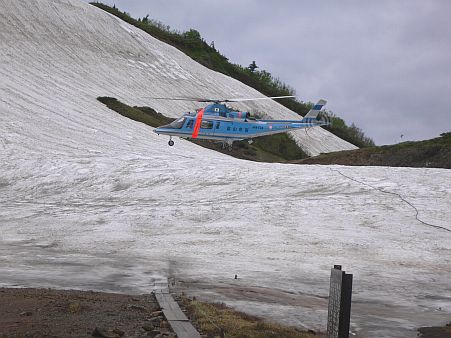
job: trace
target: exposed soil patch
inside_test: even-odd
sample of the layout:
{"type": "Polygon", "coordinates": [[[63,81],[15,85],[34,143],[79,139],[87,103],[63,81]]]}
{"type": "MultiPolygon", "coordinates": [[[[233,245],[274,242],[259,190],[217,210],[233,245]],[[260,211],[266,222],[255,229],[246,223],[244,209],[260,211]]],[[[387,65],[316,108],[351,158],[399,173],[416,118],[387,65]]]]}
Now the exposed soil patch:
{"type": "Polygon", "coordinates": [[[153,294],[134,296],[130,295],[68,290],[0,288],[0,337],[31,337],[35,338],[48,337],[134,337],[145,336],[155,329],[159,329],[160,319],[156,319],[155,313],[159,308],[153,294]]]}

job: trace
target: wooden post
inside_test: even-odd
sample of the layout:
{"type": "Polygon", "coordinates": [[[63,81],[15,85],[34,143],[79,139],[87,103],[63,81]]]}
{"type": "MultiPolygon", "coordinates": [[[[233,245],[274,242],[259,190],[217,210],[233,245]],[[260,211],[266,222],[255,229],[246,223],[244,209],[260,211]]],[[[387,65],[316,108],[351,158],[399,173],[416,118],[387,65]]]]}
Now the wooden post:
{"type": "Polygon", "coordinates": [[[326,338],[348,338],[349,335],[351,307],[352,287],[353,274],[347,274],[341,270],[341,265],[334,265],[334,269],[331,269],[330,286],[328,313],[327,333],[326,338]]]}

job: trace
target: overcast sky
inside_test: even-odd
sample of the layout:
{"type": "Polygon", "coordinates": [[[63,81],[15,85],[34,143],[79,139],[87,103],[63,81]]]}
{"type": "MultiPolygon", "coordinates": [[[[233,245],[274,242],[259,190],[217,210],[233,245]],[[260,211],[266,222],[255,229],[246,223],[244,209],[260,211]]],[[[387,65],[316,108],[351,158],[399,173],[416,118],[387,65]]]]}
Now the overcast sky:
{"type": "Polygon", "coordinates": [[[194,27],[208,43],[214,40],[216,48],[232,62],[247,66],[254,60],[260,68],[268,71],[295,89],[297,97],[304,101],[315,101],[321,98],[329,100],[327,107],[349,123],[353,122],[358,126],[379,145],[399,142],[403,133],[403,140],[417,140],[435,137],[443,132],[451,131],[451,0],[328,1],[272,0],[194,0],[190,1],[174,0],[101,0],[137,18],[149,14],[150,18],[161,21],[177,30],[184,31],[194,27]]]}

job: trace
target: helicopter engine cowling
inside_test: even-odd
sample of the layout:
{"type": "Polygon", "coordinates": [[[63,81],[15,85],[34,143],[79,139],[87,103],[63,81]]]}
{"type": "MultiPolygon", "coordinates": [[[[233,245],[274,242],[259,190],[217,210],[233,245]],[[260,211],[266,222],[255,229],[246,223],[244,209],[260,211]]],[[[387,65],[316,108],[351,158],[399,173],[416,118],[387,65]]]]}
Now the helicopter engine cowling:
{"type": "Polygon", "coordinates": [[[247,112],[229,112],[228,116],[232,118],[243,119],[247,119],[249,117],[249,113],[247,112]]]}

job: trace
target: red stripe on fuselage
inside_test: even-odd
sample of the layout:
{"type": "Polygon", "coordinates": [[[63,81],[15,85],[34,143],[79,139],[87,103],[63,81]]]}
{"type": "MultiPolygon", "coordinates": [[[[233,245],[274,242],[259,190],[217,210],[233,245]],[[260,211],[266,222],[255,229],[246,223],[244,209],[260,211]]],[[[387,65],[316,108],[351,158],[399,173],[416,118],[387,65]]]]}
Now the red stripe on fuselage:
{"type": "Polygon", "coordinates": [[[195,122],[194,129],[192,134],[192,138],[197,138],[198,136],[199,131],[201,124],[202,119],[204,111],[204,109],[201,109],[197,114],[196,120],[195,122]]]}

